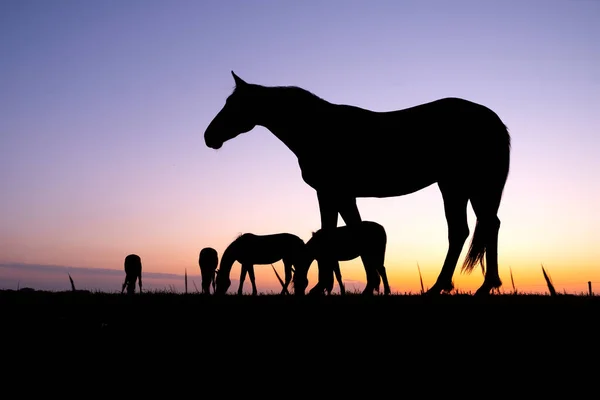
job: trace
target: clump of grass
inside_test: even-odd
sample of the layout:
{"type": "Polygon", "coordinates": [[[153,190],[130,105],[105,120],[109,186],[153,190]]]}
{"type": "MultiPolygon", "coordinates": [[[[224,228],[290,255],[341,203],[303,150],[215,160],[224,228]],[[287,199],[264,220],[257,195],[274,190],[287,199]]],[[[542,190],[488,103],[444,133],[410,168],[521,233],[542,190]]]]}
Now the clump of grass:
{"type": "Polygon", "coordinates": [[[187,271],[187,267],[185,270],[184,278],[185,290],[185,294],[189,293],[188,292],[188,284],[187,271]]]}
{"type": "Polygon", "coordinates": [[[88,290],[76,290],[76,288],[74,282],[74,281],[70,275],[70,273],[68,273],[69,281],[70,279],[71,290],[72,292],[85,293],[92,293],[88,290]]]}
{"type": "Polygon", "coordinates": [[[550,277],[549,276],[546,272],[542,264],[542,269],[543,275],[547,284],[548,288],[550,292],[551,296],[556,296],[557,294],[553,284],[550,277]]]}
{"type": "Polygon", "coordinates": [[[421,290],[421,294],[424,294],[424,288],[422,276],[420,269],[419,263],[417,262],[418,271],[419,275],[421,290]]]}
{"type": "Polygon", "coordinates": [[[68,273],[68,276],[70,281],[71,287],[73,292],[77,291],[76,290],[73,279],[72,278],[70,275],[70,273],[68,273]]]}
{"type": "Polygon", "coordinates": [[[515,286],[514,280],[512,272],[512,269],[509,267],[510,274],[512,286],[513,288],[513,294],[517,295],[517,290],[515,286]]]}

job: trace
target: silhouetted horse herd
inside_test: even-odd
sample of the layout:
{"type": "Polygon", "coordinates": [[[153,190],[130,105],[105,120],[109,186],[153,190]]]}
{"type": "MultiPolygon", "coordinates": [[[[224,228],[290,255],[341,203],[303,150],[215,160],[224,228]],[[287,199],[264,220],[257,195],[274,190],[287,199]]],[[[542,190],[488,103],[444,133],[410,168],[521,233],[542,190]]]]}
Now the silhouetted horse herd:
{"type": "MultiPolygon", "coordinates": [[[[237,293],[241,295],[245,278],[249,276],[252,287],[252,295],[258,294],[253,266],[271,264],[283,261],[286,281],[281,281],[282,287],[281,294],[289,294],[288,287],[292,282],[294,294],[303,295],[308,285],[308,273],[313,262],[317,260],[318,270],[318,281],[308,293],[313,294],[332,294],[335,274],[341,294],[345,294],[339,261],[348,261],[361,256],[366,273],[367,282],[362,294],[372,294],[379,291],[382,280],[386,296],[391,293],[384,264],[387,239],[385,229],[380,224],[370,221],[362,221],[357,225],[338,227],[332,231],[322,229],[314,233],[307,243],[296,235],[289,233],[279,233],[263,235],[244,233],[231,242],[224,251],[219,264],[219,253],[212,247],[204,247],[200,252],[198,262],[200,268],[202,283],[202,294],[221,294],[225,294],[231,285],[230,274],[235,261],[242,265],[237,293]]],[[[138,255],[130,254],[125,259],[126,280],[123,284],[122,293],[127,287],[127,293],[131,294],[135,292],[136,278],[142,290],[141,269],[141,260],[138,255]]]]}
{"type": "Polygon", "coordinates": [[[330,293],[335,275],[344,293],[338,262],[361,256],[368,279],[363,294],[378,290],[381,278],[388,294],[389,288],[383,263],[386,238],[384,228],[373,222],[363,221],[356,204],[356,198],[405,196],[436,183],[442,195],[448,231],[448,248],[444,262],[436,281],[426,294],[434,295],[454,289],[452,278],[465,242],[470,233],[467,221],[467,206],[470,201],[477,219],[472,239],[462,267],[468,274],[480,263],[485,279],[475,294],[485,296],[502,285],[498,269],[498,235],[500,227],[498,212],[510,166],[511,139],[507,127],[495,112],[485,106],[459,98],[445,98],[399,110],[378,112],[349,105],[331,103],[304,89],[294,86],[270,86],[248,83],[231,71],[236,87],[205,130],[204,139],[207,147],[218,150],[228,141],[259,126],[264,127],[282,142],[297,158],[303,180],[316,191],[322,226],[306,244],[292,234],[256,235],[247,233],[239,237],[225,250],[216,276],[210,271],[217,271],[218,256],[214,250],[206,249],[200,256],[204,293],[214,283],[214,294],[224,294],[230,286],[229,273],[235,259],[242,264],[239,292],[248,273],[255,294],[254,265],[283,260],[285,268],[284,294],[292,280],[295,294],[303,294],[308,284],[306,276],[311,260],[318,260],[319,278],[311,293],[330,293]],[[346,227],[337,227],[338,215],[342,217],[346,227]]]}

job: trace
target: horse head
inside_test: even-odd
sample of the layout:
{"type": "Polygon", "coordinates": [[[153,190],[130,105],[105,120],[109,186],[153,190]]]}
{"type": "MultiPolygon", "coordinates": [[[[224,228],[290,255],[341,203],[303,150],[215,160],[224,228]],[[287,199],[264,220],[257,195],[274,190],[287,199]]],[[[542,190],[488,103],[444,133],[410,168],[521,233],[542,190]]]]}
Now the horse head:
{"type": "Polygon", "coordinates": [[[253,129],[256,125],[255,119],[256,113],[254,109],[255,103],[253,96],[252,85],[247,83],[231,71],[236,85],[234,91],[227,99],[225,105],[214,118],[207,128],[204,134],[205,143],[209,148],[218,149],[222,147],[223,143],[253,129]]]}
{"type": "Polygon", "coordinates": [[[231,285],[231,282],[227,272],[219,271],[216,274],[216,276],[215,280],[216,284],[214,290],[214,294],[217,295],[224,295],[227,291],[231,285]]]}
{"type": "Polygon", "coordinates": [[[293,275],[292,283],[295,295],[304,295],[306,289],[308,285],[308,279],[307,275],[313,260],[308,252],[306,245],[305,244],[304,250],[301,256],[299,256],[295,264],[293,275]]]}

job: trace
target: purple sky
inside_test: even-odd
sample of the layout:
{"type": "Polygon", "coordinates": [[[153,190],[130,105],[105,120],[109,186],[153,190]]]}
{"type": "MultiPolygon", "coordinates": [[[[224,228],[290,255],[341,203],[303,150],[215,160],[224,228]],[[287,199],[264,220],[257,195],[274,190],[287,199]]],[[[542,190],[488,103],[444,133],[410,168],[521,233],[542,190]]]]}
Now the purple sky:
{"type": "MultiPolygon", "coordinates": [[[[320,225],[315,193],[303,181],[294,155],[264,128],[257,127],[216,151],[206,148],[202,134],[233,88],[232,70],[250,83],[301,86],[332,102],[351,104],[378,111],[400,109],[448,96],[461,97],[489,106],[507,123],[513,139],[511,171],[500,211],[500,271],[506,287],[510,286],[509,268],[527,284],[540,284],[542,263],[557,283],[585,285],[589,279],[600,284],[600,208],[600,146],[597,133],[600,122],[600,1],[305,1],[169,1],[141,0],[65,1],[2,0],[0,10],[0,263],[50,264],[77,267],[121,269],[126,254],[140,254],[146,271],[179,274],[196,268],[199,249],[210,245],[220,253],[240,232],[269,233],[286,230],[307,240],[320,225]]],[[[418,261],[427,286],[434,283],[446,251],[446,224],[439,190],[434,186],[412,195],[393,199],[358,199],[362,217],[384,224],[388,234],[387,266],[391,285],[401,291],[416,290],[418,261]]],[[[269,265],[256,272],[260,291],[278,286],[269,265]]],[[[349,262],[342,270],[347,279],[365,280],[359,263],[349,262]]],[[[479,287],[481,274],[464,277],[457,272],[454,280],[463,288],[479,287]]],[[[469,207],[469,226],[474,227],[473,213],[469,207]]]]}

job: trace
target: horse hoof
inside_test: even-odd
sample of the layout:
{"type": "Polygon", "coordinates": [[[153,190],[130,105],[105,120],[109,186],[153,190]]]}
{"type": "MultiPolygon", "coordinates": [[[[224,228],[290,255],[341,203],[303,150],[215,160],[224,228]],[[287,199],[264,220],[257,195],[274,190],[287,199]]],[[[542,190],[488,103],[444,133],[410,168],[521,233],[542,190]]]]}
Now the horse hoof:
{"type": "Polygon", "coordinates": [[[480,297],[490,296],[491,295],[493,290],[498,289],[498,287],[485,285],[481,287],[475,292],[475,296],[480,297]]]}
{"type": "Polygon", "coordinates": [[[424,293],[425,296],[437,296],[442,294],[451,292],[454,288],[454,284],[446,285],[442,285],[434,284],[431,288],[424,293]]]}
{"type": "Polygon", "coordinates": [[[494,279],[487,282],[484,281],[484,282],[480,288],[475,292],[475,296],[486,296],[490,295],[493,290],[497,290],[501,287],[502,283],[499,279],[494,279]]]}

